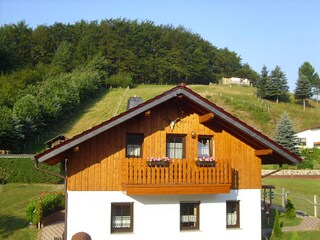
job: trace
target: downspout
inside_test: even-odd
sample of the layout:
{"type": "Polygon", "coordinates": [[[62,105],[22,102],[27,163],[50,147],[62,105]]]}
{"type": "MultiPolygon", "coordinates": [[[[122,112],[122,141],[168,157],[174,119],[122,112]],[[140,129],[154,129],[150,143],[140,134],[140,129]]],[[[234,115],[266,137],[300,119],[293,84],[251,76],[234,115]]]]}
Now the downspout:
{"type": "MultiPolygon", "coordinates": [[[[63,239],[67,239],[67,224],[68,206],[68,199],[67,184],[67,180],[66,176],[65,176],[55,173],[49,171],[44,169],[42,169],[39,167],[39,163],[36,158],[35,160],[34,158],[35,164],[35,169],[43,173],[57,177],[63,180],[64,180],[64,184],[65,186],[64,190],[65,196],[65,210],[64,233],[63,239]]],[[[67,158],[65,161],[65,171],[67,170],[66,165],[67,167],[67,158]]]]}

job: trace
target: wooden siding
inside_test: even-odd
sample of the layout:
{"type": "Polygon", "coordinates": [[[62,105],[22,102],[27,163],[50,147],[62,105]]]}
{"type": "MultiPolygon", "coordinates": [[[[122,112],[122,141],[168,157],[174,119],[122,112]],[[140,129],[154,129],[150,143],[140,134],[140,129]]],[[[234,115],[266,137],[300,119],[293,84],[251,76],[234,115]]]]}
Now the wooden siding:
{"type": "MultiPolygon", "coordinates": [[[[68,189],[81,191],[92,190],[122,190],[125,183],[122,162],[129,159],[125,158],[126,133],[144,133],[144,141],[142,147],[142,160],[144,161],[149,157],[162,157],[166,156],[166,138],[167,134],[185,134],[186,161],[193,161],[198,154],[198,143],[197,138],[192,138],[190,133],[195,132],[197,136],[213,136],[214,146],[214,155],[218,165],[228,164],[231,169],[232,175],[232,188],[261,188],[261,159],[254,155],[254,150],[248,145],[236,138],[230,133],[222,129],[216,130],[208,125],[199,123],[199,116],[205,114],[178,102],[172,101],[168,103],[159,105],[154,109],[150,109],[150,115],[142,114],[123,123],[79,145],[78,150],[69,153],[67,164],[68,182],[68,189]],[[171,120],[177,120],[173,130],[171,130],[169,125],[171,120]]],[[[210,121],[214,123],[214,118],[210,121]]]]}

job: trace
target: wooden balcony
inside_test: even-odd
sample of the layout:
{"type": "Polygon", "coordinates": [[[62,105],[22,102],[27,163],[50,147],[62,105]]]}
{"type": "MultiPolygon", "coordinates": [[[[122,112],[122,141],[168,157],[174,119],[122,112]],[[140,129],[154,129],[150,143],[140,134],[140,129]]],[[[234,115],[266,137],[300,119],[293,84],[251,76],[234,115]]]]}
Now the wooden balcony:
{"type": "Polygon", "coordinates": [[[130,158],[130,159],[122,159],[122,189],[127,192],[128,195],[171,194],[205,194],[228,193],[229,194],[232,180],[232,173],[230,164],[217,162],[214,166],[198,166],[194,160],[182,159],[170,160],[170,164],[162,164],[150,166],[145,159],[130,158]]]}

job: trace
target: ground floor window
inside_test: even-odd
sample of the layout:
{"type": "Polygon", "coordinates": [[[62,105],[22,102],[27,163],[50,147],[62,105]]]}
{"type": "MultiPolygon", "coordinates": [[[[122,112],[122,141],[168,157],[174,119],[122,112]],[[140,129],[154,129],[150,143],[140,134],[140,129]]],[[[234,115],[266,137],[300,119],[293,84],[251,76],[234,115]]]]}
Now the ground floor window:
{"type": "Polygon", "coordinates": [[[111,232],[133,232],[133,203],[112,203],[111,206],[111,232]]]}
{"type": "Polygon", "coordinates": [[[200,203],[198,202],[187,202],[183,203],[180,203],[180,230],[198,230],[199,228],[199,209],[200,203]]]}
{"type": "Polygon", "coordinates": [[[226,222],[227,228],[239,228],[240,226],[240,207],[239,201],[227,201],[226,204],[226,222]]]}

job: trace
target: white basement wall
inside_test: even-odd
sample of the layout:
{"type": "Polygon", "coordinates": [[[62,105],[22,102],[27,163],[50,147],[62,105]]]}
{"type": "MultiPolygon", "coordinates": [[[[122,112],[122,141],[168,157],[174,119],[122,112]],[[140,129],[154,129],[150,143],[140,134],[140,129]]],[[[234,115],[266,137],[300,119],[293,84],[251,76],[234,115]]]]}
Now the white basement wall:
{"type": "Polygon", "coordinates": [[[260,192],[259,188],[251,190],[232,190],[230,194],[198,195],[174,195],[142,196],[130,197],[121,192],[95,191],[68,191],[68,240],[77,232],[85,232],[89,234],[93,240],[117,239],[118,240],[139,239],[167,240],[171,239],[180,240],[191,240],[198,239],[205,240],[220,239],[224,240],[241,239],[261,239],[261,215],[260,192]],[[111,209],[111,202],[134,202],[134,229],[133,233],[110,233],[111,209]],[[180,231],[180,201],[200,201],[200,230],[190,231],[180,231]],[[226,200],[240,200],[240,229],[226,229],[226,200]]]}

